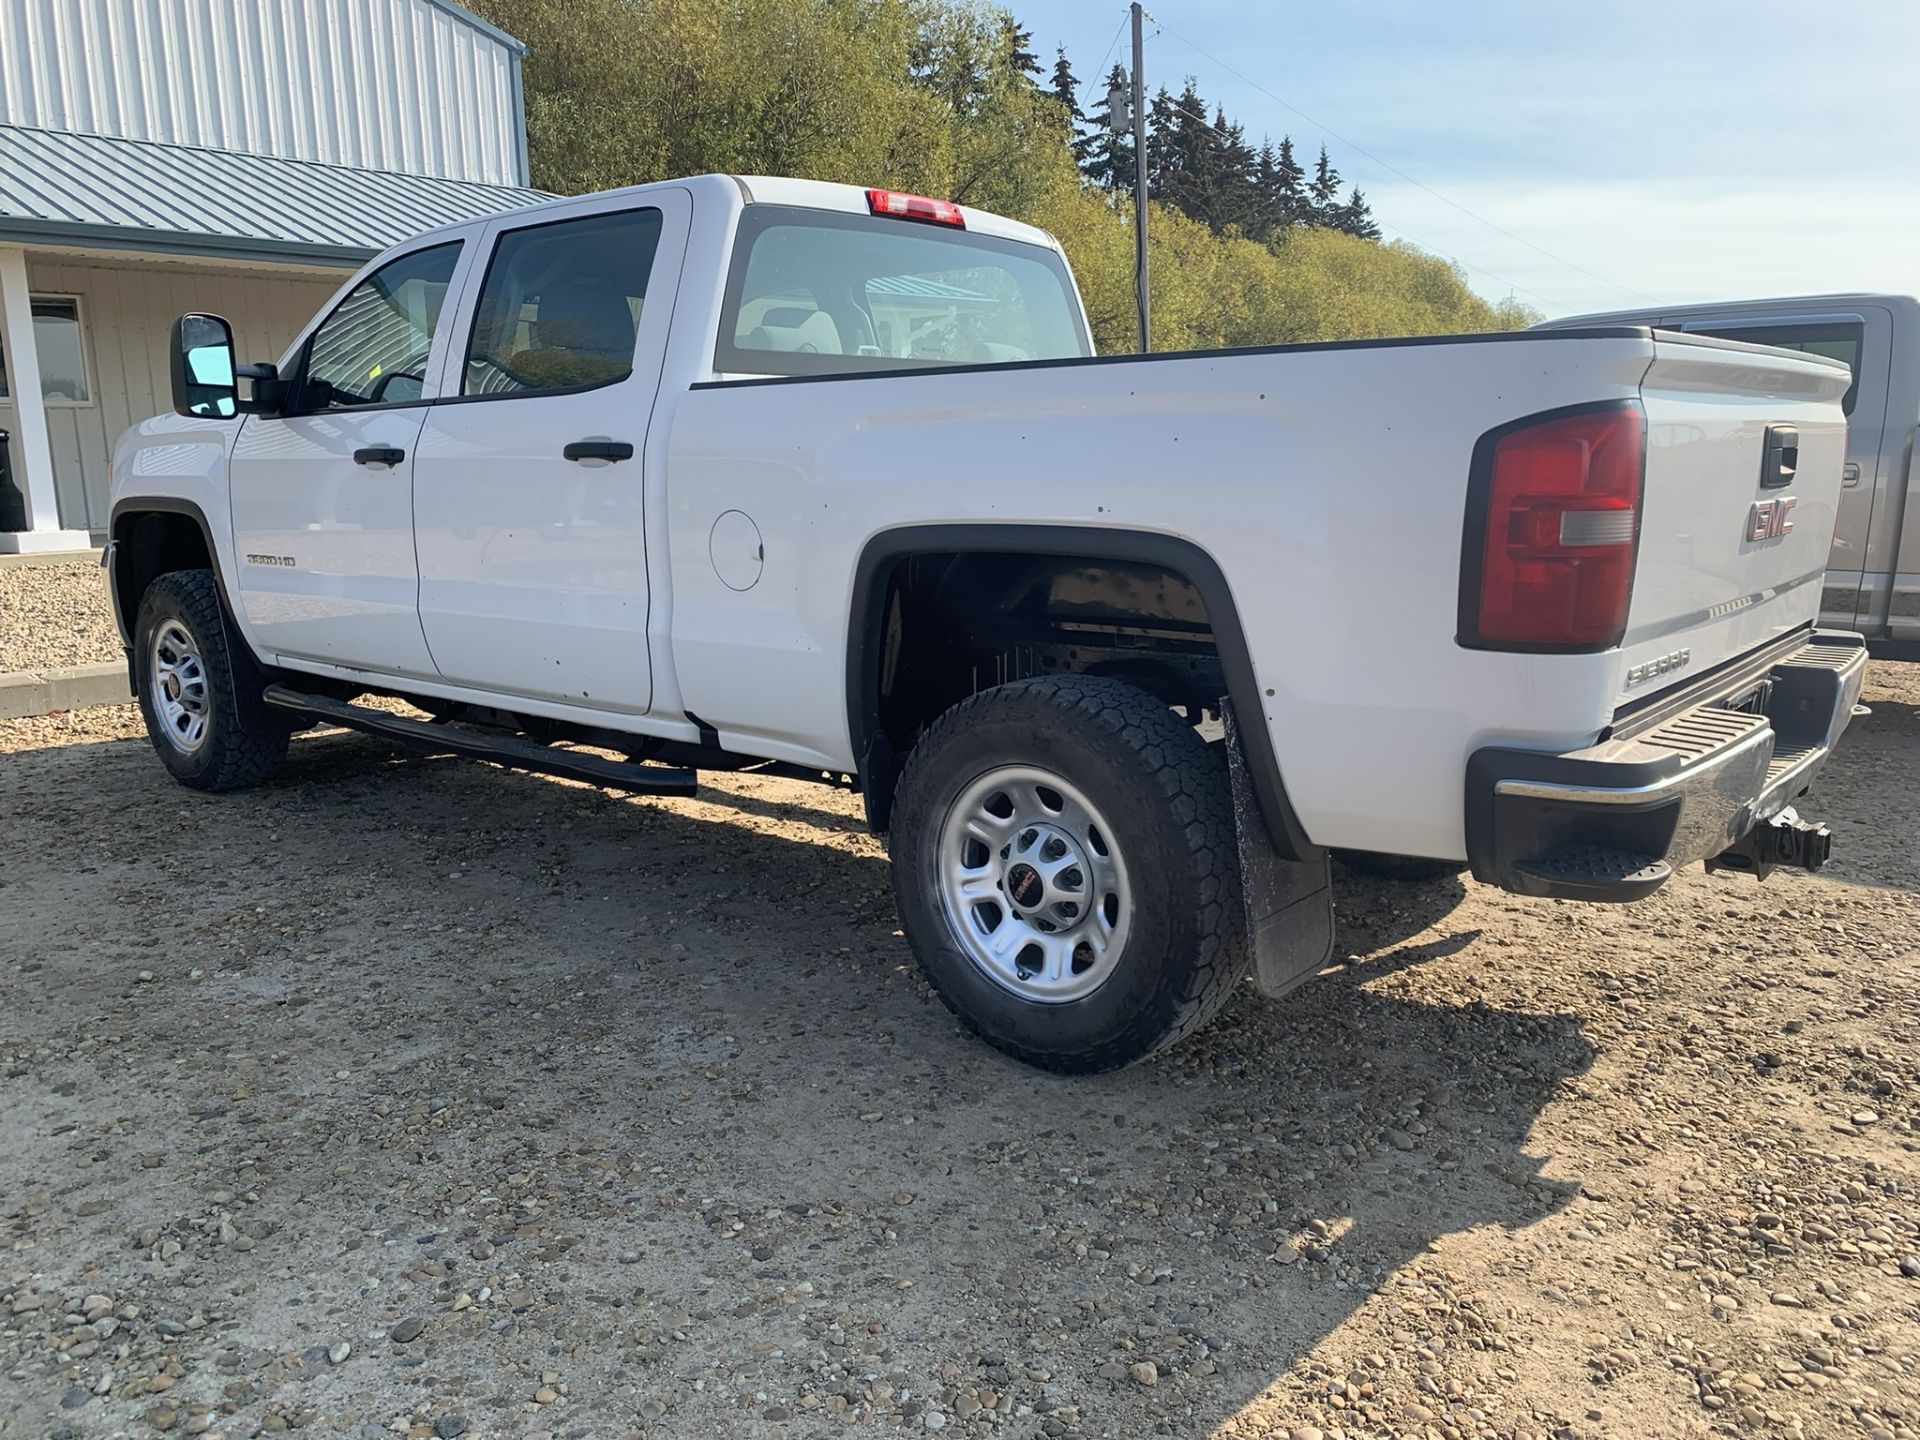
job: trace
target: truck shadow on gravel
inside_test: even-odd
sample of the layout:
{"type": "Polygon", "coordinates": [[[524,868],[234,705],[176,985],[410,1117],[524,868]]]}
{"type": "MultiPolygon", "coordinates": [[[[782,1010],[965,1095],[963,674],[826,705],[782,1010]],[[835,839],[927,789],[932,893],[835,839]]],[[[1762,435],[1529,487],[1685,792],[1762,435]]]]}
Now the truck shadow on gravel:
{"type": "MultiPolygon", "coordinates": [[[[4,1184],[44,1288],[132,1297],[153,1321],[220,1310],[220,1326],[165,1336],[133,1327],[135,1355],[176,1355],[179,1396],[238,1400],[243,1419],[310,1412],[377,1420],[454,1395],[479,1434],[519,1434],[534,1424],[529,1375],[564,1367],[571,1389],[565,1433],[628,1434],[653,1398],[670,1407],[651,1435],[815,1435],[842,1406],[890,1424],[910,1393],[957,1421],[983,1398],[1030,1411],[1009,1434],[1206,1436],[1252,1405],[1266,1428],[1333,1415],[1315,1349],[1362,1307],[1438,1346],[1500,1351],[1507,1318],[1483,1311],[1444,1259],[1448,1237],[1487,1226],[1519,1230],[1575,1199],[1579,1184],[1528,1148],[1533,1121],[1593,1060],[1576,1019],[1487,1002],[1471,930],[1408,945],[1460,903],[1463,887],[1363,885],[1351,896],[1353,964],[1276,1005],[1247,990],[1200,1037],[1133,1071],[1072,1081],[1022,1068],[962,1034],[918,976],[896,928],[882,851],[850,830],[857,799],[795,788],[758,791],[746,813],[648,802],[326,735],[298,742],[284,783],[190,808],[195,845],[177,845],[181,797],[135,741],[65,756],[101,773],[80,799],[24,816],[18,854],[49,855],[63,822],[78,866],[11,886],[12,919],[0,919],[0,997],[32,1054],[9,1071],[4,1184]],[[148,897],[199,897],[193,931],[156,951],[138,926],[73,928],[63,915],[136,917],[148,897]],[[343,1340],[363,1353],[341,1366],[266,1361],[343,1340]],[[410,1314],[428,1321],[420,1342],[373,1339],[410,1314]],[[118,1035],[108,1078],[85,1037],[118,1035]]],[[[25,1364],[9,1432],[103,1434],[150,1403],[107,1396],[61,1413],[70,1386],[29,1323],[0,1343],[0,1369],[25,1364]]],[[[60,752],[27,752],[25,780],[60,752]]]]}

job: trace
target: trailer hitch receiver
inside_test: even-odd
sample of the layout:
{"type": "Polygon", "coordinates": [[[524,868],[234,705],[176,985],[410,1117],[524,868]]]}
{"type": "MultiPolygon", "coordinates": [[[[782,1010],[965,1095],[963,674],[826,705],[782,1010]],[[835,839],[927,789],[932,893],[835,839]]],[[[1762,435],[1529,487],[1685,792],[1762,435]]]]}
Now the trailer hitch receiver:
{"type": "Polygon", "coordinates": [[[1756,826],[1734,845],[1704,862],[1709,873],[1724,870],[1743,871],[1764,879],[1776,868],[1783,867],[1814,871],[1825,864],[1831,853],[1832,835],[1827,825],[1803,821],[1791,806],[1769,820],[1756,826]]]}

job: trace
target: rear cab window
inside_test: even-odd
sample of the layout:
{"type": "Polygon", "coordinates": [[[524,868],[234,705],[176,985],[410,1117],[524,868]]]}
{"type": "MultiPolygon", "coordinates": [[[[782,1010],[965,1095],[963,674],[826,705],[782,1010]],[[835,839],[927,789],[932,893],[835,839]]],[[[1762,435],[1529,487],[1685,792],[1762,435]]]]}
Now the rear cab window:
{"type": "Polygon", "coordinates": [[[717,372],[758,376],[811,376],[1087,357],[1093,352],[1065,262],[1050,248],[938,225],[770,205],[748,206],[739,223],[714,361],[717,372]]]}
{"type": "Polygon", "coordinates": [[[1840,361],[1848,366],[1851,379],[1843,400],[1843,412],[1849,416],[1853,413],[1860,383],[1860,358],[1864,327],[1857,321],[1797,323],[1783,321],[1777,324],[1727,325],[1723,327],[1708,325],[1689,325],[1686,333],[1704,335],[1791,350],[1840,361]]]}

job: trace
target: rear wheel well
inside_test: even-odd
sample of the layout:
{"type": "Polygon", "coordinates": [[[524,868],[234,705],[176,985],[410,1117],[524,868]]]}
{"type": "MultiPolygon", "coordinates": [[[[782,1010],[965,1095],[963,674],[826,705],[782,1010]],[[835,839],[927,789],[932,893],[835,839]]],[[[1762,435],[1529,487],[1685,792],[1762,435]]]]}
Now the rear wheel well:
{"type": "Polygon", "coordinates": [[[870,609],[860,716],[866,754],[860,757],[871,821],[884,830],[899,764],[932,721],[975,693],[1013,681],[1048,675],[1095,675],[1123,680],[1180,710],[1196,725],[1216,711],[1228,688],[1212,617],[1198,583],[1176,564],[1147,559],[1077,555],[1065,550],[949,550],[918,551],[889,558],[871,572],[868,591],[870,609]]]}

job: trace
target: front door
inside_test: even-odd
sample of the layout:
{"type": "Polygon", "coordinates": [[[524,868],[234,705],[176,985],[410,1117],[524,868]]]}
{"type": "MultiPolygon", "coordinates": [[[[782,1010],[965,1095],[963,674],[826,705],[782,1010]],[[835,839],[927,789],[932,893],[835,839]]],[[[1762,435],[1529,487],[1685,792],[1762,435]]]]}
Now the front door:
{"type": "Polygon", "coordinates": [[[250,416],[244,423],[230,463],[230,487],[240,603],[255,634],[273,654],[384,674],[431,677],[436,671],[418,619],[418,576],[413,537],[415,456],[441,348],[436,339],[463,245],[453,240],[392,258],[359,282],[312,333],[291,369],[289,402],[281,416],[250,416]]]}
{"type": "Polygon", "coordinates": [[[585,200],[533,222],[509,217],[493,222],[484,277],[462,308],[440,398],[430,409],[418,442],[415,485],[421,624],[441,674],[456,684],[623,713],[644,713],[651,704],[643,458],[690,214],[687,193],[669,188],[635,198],[585,200]]]}

